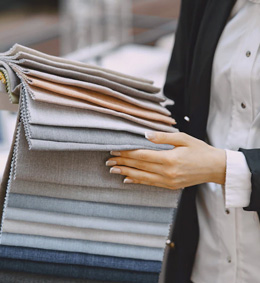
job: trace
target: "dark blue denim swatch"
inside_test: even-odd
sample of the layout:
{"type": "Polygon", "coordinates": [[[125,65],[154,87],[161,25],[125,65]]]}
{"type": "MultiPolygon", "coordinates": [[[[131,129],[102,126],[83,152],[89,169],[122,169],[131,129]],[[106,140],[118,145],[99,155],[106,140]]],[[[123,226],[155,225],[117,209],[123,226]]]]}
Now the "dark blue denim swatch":
{"type": "Polygon", "coordinates": [[[0,270],[6,270],[26,272],[40,274],[53,275],[63,277],[67,277],[85,279],[101,280],[110,281],[136,283],[158,283],[159,277],[159,273],[154,273],[140,272],[120,270],[111,269],[94,267],[88,267],[77,265],[71,265],[48,263],[42,263],[30,261],[26,261],[10,259],[4,259],[4,258],[0,260],[0,270]]]}
{"type": "Polygon", "coordinates": [[[0,245],[0,258],[4,258],[26,260],[40,262],[58,263],[67,264],[82,265],[87,266],[107,268],[118,269],[130,270],[144,272],[149,272],[156,273],[160,272],[162,263],[159,261],[153,261],[132,259],[126,258],[112,257],[81,253],[68,252],[48,250],[31,248],[19,247],[8,246],[0,245]]]}

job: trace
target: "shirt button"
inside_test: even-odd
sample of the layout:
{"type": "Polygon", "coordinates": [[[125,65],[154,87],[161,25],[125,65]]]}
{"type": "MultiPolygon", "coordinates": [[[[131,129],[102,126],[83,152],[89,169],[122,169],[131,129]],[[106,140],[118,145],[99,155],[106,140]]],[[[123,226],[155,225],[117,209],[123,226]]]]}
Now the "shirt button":
{"type": "Polygon", "coordinates": [[[231,257],[229,255],[227,258],[227,262],[230,263],[232,262],[231,257]]]}
{"type": "Polygon", "coordinates": [[[230,214],[230,210],[228,209],[225,210],[226,214],[230,214]]]}
{"type": "Polygon", "coordinates": [[[251,52],[249,51],[246,52],[246,57],[250,57],[251,56],[251,52]]]}
{"type": "Polygon", "coordinates": [[[243,103],[241,103],[241,106],[244,110],[246,107],[247,106],[243,103]]]}
{"type": "Polygon", "coordinates": [[[190,121],[190,118],[187,116],[185,116],[184,119],[185,120],[188,122],[190,121]]]}
{"type": "Polygon", "coordinates": [[[173,242],[168,239],[166,242],[166,245],[170,247],[170,248],[174,248],[175,246],[174,242],[173,242]]]}

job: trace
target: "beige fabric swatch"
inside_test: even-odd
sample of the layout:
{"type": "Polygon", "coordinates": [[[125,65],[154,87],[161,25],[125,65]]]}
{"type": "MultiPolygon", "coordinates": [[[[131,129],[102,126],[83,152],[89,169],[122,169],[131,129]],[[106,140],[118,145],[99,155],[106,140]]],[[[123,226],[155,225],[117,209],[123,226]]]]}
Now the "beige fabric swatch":
{"type": "Polygon", "coordinates": [[[75,98],[79,99],[83,101],[87,101],[100,106],[139,117],[149,120],[153,120],[161,122],[167,124],[171,125],[175,124],[175,120],[170,117],[161,114],[156,112],[145,109],[139,107],[123,101],[97,92],[76,87],[70,86],[65,86],[60,84],[54,83],[40,79],[34,78],[28,75],[28,83],[36,87],[43,89],[52,91],[58,94],[75,98]]]}
{"type": "Polygon", "coordinates": [[[31,69],[23,67],[18,67],[18,66],[14,68],[16,68],[26,80],[26,75],[30,75],[30,76],[60,84],[74,86],[94,91],[110,96],[115,97],[132,104],[140,107],[158,112],[165,115],[170,116],[171,112],[161,105],[160,103],[148,100],[143,98],[139,98],[123,94],[123,93],[113,90],[111,88],[88,82],[64,77],[31,69]]]}

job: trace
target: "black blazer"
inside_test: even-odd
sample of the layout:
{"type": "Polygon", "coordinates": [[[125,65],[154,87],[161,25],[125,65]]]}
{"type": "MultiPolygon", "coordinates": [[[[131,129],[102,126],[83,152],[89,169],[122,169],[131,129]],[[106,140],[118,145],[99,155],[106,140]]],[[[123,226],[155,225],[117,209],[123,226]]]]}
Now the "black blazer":
{"type": "MultiPolygon", "coordinates": [[[[211,79],[212,64],[215,51],[218,41],[227,21],[236,0],[182,0],[181,11],[172,54],[168,70],[164,91],[165,95],[175,101],[174,105],[169,107],[173,116],[177,122],[178,128],[182,131],[202,140],[206,139],[206,129],[208,116],[211,79]],[[184,119],[185,116],[189,117],[189,121],[184,119]]],[[[166,253],[167,256],[164,282],[169,283],[190,283],[190,278],[198,241],[199,233],[197,213],[195,201],[197,188],[195,186],[184,189],[171,239],[175,244],[174,248],[168,247],[166,253]]],[[[250,205],[244,209],[250,211],[257,211],[260,217],[260,149],[239,149],[245,156],[252,174],[252,191],[250,205]]]]}

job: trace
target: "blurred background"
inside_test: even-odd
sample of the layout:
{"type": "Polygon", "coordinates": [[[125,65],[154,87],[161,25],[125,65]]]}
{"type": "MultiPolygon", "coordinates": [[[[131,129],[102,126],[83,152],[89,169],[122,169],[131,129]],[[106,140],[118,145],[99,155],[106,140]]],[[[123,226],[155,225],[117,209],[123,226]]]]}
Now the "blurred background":
{"type": "MultiPolygon", "coordinates": [[[[36,0],[0,0],[0,52],[7,51],[15,42],[44,52],[52,55],[61,56],[98,65],[130,74],[148,78],[154,80],[156,86],[163,87],[166,72],[170,57],[171,51],[174,41],[174,34],[176,29],[180,5],[180,0],[46,0],[42,1],[36,0]]],[[[16,117],[15,108],[11,111],[0,111],[0,180],[2,175],[7,157],[13,133],[16,117]]]]}

